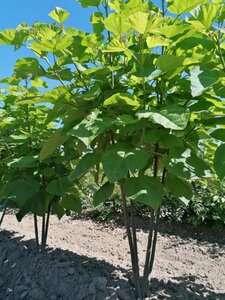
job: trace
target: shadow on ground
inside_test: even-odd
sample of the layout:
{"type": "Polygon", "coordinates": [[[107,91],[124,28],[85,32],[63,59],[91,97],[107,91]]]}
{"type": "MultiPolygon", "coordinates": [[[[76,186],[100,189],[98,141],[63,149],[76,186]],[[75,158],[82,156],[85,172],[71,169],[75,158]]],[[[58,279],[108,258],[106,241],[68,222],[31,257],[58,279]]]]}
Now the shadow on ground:
{"type": "Polygon", "coordinates": [[[182,276],[180,277],[174,277],[166,282],[153,278],[151,281],[149,295],[153,296],[152,300],[153,299],[159,299],[164,300],[169,299],[174,300],[172,299],[189,300],[201,300],[205,299],[210,300],[225,300],[225,293],[218,293],[206,287],[202,284],[197,283],[194,281],[198,278],[194,276],[182,276]],[[155,294],[158,296],[154,298],[155,294]]]}
{"type": "MultiPolygon", "coordinates": [[[[133,291],[128,280],[129,272],[121,267],[110,264],[103,260],[74,253],[70,251],[62,249],[54,249],[48,248],[45,254],[36,253],[34,240],[24,240],[22,236],[18,237],[12,232],[4,230],[0,232],[0,300],[34,299],[67,300],[80,300],[84,299],[89,300],[119,299],[118,292],[119,291],[120,299],[124,300],[135,299],[133,291]]],[[[181,277],[173,277],[170,281],[159,280],[154,277],[151,281],[148,299],[172,299],[192,300],[209,299],[216,300],[225,299],[225,293],[217,293],[201,284],[195,283],[195,276],[183,276],[181,277]]]]}

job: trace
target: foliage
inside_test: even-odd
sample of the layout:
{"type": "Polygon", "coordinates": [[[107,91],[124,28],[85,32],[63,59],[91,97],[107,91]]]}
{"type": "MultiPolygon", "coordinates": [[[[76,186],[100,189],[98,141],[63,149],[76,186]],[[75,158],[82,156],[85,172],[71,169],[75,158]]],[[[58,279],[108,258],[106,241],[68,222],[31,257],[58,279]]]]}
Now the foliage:
{"type": "Polygon", "coordinates": [[[5,118],[0,122],[3,153],[9,144],[12,155],[4,153],[1,193],[1,199],[12,198],[21,207],[19,220],[29,211],[38,214],[44,214],[50,203],[60,218],[66,208],[81,211],[81,203],[77,187],[85,174],[92,171],[98,189],[94,197],[95,204],[101,204],[112,194],[115,187],[119,188],[130,249],[137,297],[142,298],[146,295],[149,276],[152,270],[155,253],[159,210],[163,197],[169,193],[187,204],[193,194],[191,181],[211,181],[224,178],[224,135],[217,131],[224,129],[225,37],[223,26],[225,3],[220,0],[198,0],[192,1],[162,0],[162,8],[155,6],[151,1],[137,0],[88,1],[80,0],[82,7],[97,7],[91,18],[94,32],[88,33],[72,28],[66,28],[62,23],[70,16],[67,11],[57,8],[48,15],[55,21],[51,24],[34,23],[31,27],[24,23],[16,28],[0,32],[0,44],[13,45],[15,49],[25,46],[37,57],[20,58],[16,63],[13,76],[2,80],[7,86],[3,99],[2,113],[5,118]],[[144,203],[149,207],[151,218],[150,231],[143,278],[141,280],[138,263],[136,229],[133,220],[133,207],[135,203],[144,203]],[[46,85],[46,80],[56,80],[61,85],[45,91],[41,91],[46,85]],[[25,135],[22,142],[17,142],[21,134],[25,135]],[[41,102],[46,104],[41,114],[41,102]],[[12,140],[6,140],[13,135],[17,137],[12,140]],[[29,191],[23,188],[27,183],[29,191]],[[23,118],[26,110],[25,123],[23,118]]]}
{"type": "Polygon", "coordinates": [[[180,223],[189,224],[193,226],[209,225],[215,227],[223,227],[225,224],[225,204],[224,191],[214,187],[208,187],[203,184],[196,184],[194,196],[190,202],[186,206],[180,202],[174,197],[169,197],[165,200],[161,210],[162,216],[165,220],[178,222],[180,223]]]}

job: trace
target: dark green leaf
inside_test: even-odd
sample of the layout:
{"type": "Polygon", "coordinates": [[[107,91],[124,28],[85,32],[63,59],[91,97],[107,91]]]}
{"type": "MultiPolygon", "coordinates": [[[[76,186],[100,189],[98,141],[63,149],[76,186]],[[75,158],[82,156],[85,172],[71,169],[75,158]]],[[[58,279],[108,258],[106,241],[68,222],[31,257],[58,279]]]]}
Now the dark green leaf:
{"type": "Polygon", "coordinates": [[[114,189],[114,184],[107,182],[94,194],[93,198],[93,202],[94,206],[97,206],[105,201],[109,199],[109,198],[112,194],[114,189]]]}
{"type": "Polygon", "coordinates": [[[71,192],[67,192],[66,195],[63,196],[61,201],[61,205],[64,209],[69,210],[71,210],[80,213],[82,209],[81,200],[77,191],[75,188],[73,188],[69,191],[71,192]]]}
{"type": "Polygon", "coordinates": [[[148,157],[146,153],[142,150],[129,148],[128,146],[119,145],[115,145],[105,152],[102,156],[103,169],[108,179],[111,183],[115,182],[127,176],[128,171],[135,172],[143,168],[147,163],[148,157]]]}
{"type": "Polygon", "coordinates": [[[71,184],[66,177],[61,177],[63,178],[60,178],[53,180],[47,185],[46,190],[49,194],[60,196],[63,196],[71,185],[71,184]]]}
{"type": "Polygon", "coordinates": [[[74,181],[89,171],[89,169],[100,162],[102,153],[86,153],[77,164],[74,170],[70,173],[69,178],[70,181],[74,181]]]}
{"type": "Polygon", "coordinates": [[[145,204],[151,207],[155,210],[159,209],[159,208],[161,204],[163,193],[163,187],[159,180],[155,178],[147,176],[144,175],[144,176],[129,178],[125,181],[124,190],[127,197],[134,201],[140,202],[145,204]]]}
{"type": "Polygon", "coordinates": [[[225,176],[225,144],[221,144],[217,149],[215,153],[214,162],[214,168],[217,174],[221,181],[225,176]]]}
{"type": "Polygon", "coordinates": [[[192,186],[190,182],[187,181],[182,178],[176,176],[170,173],[168,173],[165,180],[165,188],[176,197],[185,197],[185,198],[190,200],[192,198],[193,194],[192,186]]]}
{"type": "Polygon", "coordinates": [[[64,143],[70,138],[68,135],[64,135],[62,132],[62,129],[60,129],[50,136],[50,137],[44,144],[42,149],[40,153],[40,160],[43,160],[50,155],[60,146],[64,143]]]}

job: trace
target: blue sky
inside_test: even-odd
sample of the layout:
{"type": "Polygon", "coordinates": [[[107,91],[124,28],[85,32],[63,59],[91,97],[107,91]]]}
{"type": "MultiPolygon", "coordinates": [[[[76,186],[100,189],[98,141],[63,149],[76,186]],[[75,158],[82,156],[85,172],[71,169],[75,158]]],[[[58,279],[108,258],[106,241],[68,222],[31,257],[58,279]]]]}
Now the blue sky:
{"type": "MultiPolygon", "coordinates": [[[[68,10],[71,14],[70,18],[65,22],[65,26],[71,26],[90,32],[91,30],[91,26],[89,22],[90,16],[93,11],[91,8],[82,8],[80,4],[75,0],[5,0],[0,0],[0,31],[9,28],[16,28],[19,24],[23,22],[27,23],[31,25],[36,21],[48,23],[52,22],[52,18],[48,17],[48,13],[58,6],[68,10]]],[[[4,46],[0,45],[0,78],[12,75],[14,62],[21,57],[26,57],[31,55],[30,51],[23,49],[21,49],[15,52],[12,46],[4,46]]],[[[160,3],[162,0],[155,0],[154,3],[160,3]]]]}

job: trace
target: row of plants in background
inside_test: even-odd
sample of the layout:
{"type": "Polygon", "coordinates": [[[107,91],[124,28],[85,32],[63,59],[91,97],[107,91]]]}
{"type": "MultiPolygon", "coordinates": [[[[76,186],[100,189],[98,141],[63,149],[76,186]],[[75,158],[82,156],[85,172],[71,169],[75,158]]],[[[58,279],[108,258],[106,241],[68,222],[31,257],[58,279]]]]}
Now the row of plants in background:
{"type": "MultiPolygon", "coordinates": [[[[63,24],[70,15],[67,11],[57,8],[49,14],[55,23],[49,24],[36,23],[31,26],[24,23],[19,25],[17,29],[10,29],[0,32],[0,43],[18,48],[23,47],[30,49],[32,57],[22,58],[16,62],[13,75],[0,81],[5,85],[2,91],[1,123],[1,176],[0,199],[15,202],[20,208],[17,217],[19,221],[29,212],[34,213],[34,224],[37,229],[36,216],[42,216],[42,234],[41,249],[45,248],[50,212],[57,214],[59,218],[68,210],[81,211],[83,185],[85,174],[92,174],[98,188],[93,196],[94,206],[99,205],[111,197],[115,189],[119,191],[127,236],[129,244],[136,296],[141,299],[146,296],[155,256],[160,208],[163,198],[172,195],[187,205],[193,195],[193,186],[195,182],[214,185],[225,177],[225,135],[224,120],[225,64],[224,29],[225,3],[220,0],[162,1],[160,8],[151,1],[133,0],[125,2],[121,0],[78,0],[83,7],[97,7],[90,19],[94,30],[90,34],[74,28],[66,28],[63,24]],[[142,273],[139,264],[135,217],[135,209],[138,203],[146,205],[149,211],[149,231],[144,268],[142,273]],[[46,80],[56,80],[60,85],[44,91],[46,80]]],[[[39,249],[38,233],[35,229],[37,244],[39,249]]]]}

